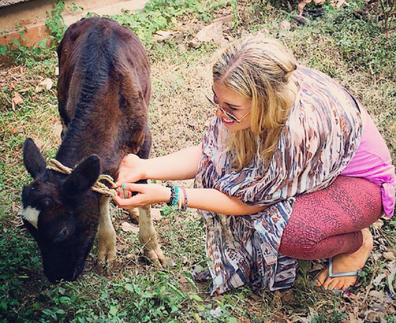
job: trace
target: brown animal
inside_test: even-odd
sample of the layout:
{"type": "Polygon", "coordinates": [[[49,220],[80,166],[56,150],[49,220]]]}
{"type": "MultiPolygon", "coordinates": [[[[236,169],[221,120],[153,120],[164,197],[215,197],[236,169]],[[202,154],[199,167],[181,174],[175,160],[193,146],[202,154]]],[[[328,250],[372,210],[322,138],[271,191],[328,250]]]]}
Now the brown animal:
{"type": "MultiPolygon", "coordinates": [[[[123,157],[129,153],[134,153],[143,158],[148,158],[151,145],[151,134],[148,127],[148,109],[151,93],[150,72],[148,60],[144,47],[132,31],[107,18],[90,18],[81,20],[68,28],[57,50],[59,59],[58,106],[63,125],[62,142],[55,159],[63,165],[73,170],[68,174],[50,169],[33,140],[29,138],[24,142],[23,155],[25,167],[34,179],[29,185],[23,188],[21,216],[26,226],[39,245],[43,261],[44,272],[50,281],[74,280],[82,273],[87,256],[92,247],[99,226],[99,248],[98,259],[100,264],[113,265],[116,259],[115,243],[116,239],[108,208],[109,197],[92,190],[100,175],[104,173],[117,179],[119,166],[123,157]]],[[[144,245],[145,254],[158,265],[165,260],[157,240],[151,220],[149,207],[139,208],[140,240],[144,245]]],[[[136,213],[131,210],[131,216],[135,217],[136,213]]]]}

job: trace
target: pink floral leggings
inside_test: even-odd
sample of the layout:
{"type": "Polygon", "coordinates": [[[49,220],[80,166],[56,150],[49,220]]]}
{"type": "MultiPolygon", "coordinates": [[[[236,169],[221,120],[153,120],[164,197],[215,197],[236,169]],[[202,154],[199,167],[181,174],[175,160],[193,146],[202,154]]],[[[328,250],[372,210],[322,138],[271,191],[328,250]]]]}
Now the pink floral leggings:
{"type": "Polygon", "coordinates": [[[328,188],[315,192],[298,196],[288,223],[284,230],[279,251],[282,254],[293,258],[309,260],[323,259],[340,254],[355,252],[359,249],[363,241],[361,229],[366,228],[380,218],[383,213],[381,197],[381,190],[379,186],[362,178],[339,176],[328,188]]]}

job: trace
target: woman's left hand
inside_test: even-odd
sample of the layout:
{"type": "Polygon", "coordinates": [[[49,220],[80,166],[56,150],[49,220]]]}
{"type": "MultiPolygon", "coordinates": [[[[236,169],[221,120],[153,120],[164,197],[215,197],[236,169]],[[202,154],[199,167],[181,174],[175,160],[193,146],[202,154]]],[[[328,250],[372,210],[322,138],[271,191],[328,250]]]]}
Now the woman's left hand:
{"type": "Polygon", "coordinates": [[[170,188],[157,184],[131,184],[123,183],[118,191],[118,195],[113,199],[116,204],[120,207],[124,209],[129,209],[137,207],[141,207],[147,205],[158,203],[168,202],[170,198],[170,188]],[[127,194],[123,194],[125,190],[127,194]]]}

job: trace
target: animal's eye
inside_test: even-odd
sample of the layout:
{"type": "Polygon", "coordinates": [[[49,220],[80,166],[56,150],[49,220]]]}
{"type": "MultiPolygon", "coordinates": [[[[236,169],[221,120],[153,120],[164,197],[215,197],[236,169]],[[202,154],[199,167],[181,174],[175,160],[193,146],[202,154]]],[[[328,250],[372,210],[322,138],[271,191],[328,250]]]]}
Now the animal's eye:
{"type": "Polygon", "coordinates": [[[64,242],[67,238],[69,234],[69,229],[68,231],[67,227],[64,227],[56,236],[54,239],[54,242],[57,243],[64,242]]]}

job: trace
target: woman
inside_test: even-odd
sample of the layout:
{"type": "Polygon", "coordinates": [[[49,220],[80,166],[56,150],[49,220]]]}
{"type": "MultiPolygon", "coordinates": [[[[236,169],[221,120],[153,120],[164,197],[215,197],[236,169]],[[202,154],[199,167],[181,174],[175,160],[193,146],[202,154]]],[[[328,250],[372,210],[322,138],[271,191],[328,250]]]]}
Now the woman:
{"type": "Polygon", "coordinates": [[[220,294],[247,283],[258,292],[266,288],[273,290],[289,288],[295,279],[297,259],[330,259],[329,266],[317,275],[317,287],[344,290],[355,283],[358,273],[363,267],[373,246],[373,239],[367,227],[384,214],[390,218],[393,213],[395,200],[395,175],[388,150],[383,139],[362,105],[334,80],[315,70],[297,65],[294,57],[277,41],[259,37],[249,37],[232,44],[221,52],[213,68],[213,100],[217,108],[201,144],[163,157],[143,160],[134,155],[127,155],[121,165],[118,181],[126,190],[138,192],[136,196],[114,199],[120,207],[127,208],[162,202],[199,209],[206,225],[206,252],[211,261],[207,273],[195,273],[196,279],[202,279],[209,274],[213,280],[211,294],[220,294]],[[146,185],[130,184],[140,179],[179,180],[195,178],[194,189],[180,189],[153,184],[146,185]]]}

